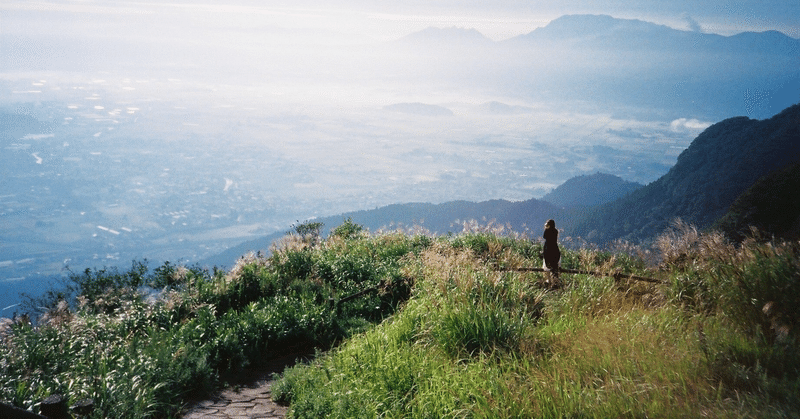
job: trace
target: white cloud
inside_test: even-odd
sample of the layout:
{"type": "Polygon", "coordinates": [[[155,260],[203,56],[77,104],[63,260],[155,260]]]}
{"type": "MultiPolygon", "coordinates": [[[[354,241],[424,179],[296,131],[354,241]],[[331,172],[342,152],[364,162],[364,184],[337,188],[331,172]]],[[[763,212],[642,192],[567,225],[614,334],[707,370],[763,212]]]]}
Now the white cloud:
{"type": "Polygon", "coordinates": [[[696,119],[678,118],[680,119],[673,120],[670,124],[670,129],[674,132],[679,132],[700,131],[704,130],[709,127],[712,123],[700,121],[696,119]]]}

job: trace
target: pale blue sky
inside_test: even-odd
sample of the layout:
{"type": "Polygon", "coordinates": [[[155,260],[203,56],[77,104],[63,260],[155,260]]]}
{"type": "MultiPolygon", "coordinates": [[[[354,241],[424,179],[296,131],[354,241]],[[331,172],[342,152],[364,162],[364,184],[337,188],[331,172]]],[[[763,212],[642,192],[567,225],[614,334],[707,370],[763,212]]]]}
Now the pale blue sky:
{"type": "MultiPolygon", "coordinates": [[[[800,0],[746,0],[742,1],[720,0],[689,1],[685,0],[605,0],[587,1],[565,0],[486,0],[482,1],[422,0],[379,1],[361,0],[328,1],[314,0],[265,1],[245,0],[224,1],[196,0],[154,1],[75,0],[49,1],[7,0],[0,4],[0,24],[13,23],[16,11],[31,11],[43,15],[58,15],[64,19],[64,24],[96,20],[100,16],[118,15],[135,20],[142,17],[165,18],[169,22],[169,16],[193,17],[198,25],[237,27],[241,28],[269,26],[289,29],[320,30],[383,41],[397,38],[430,26],[475,28],[492,39],[501,40],[529,32],[562,15],[590,13],[645,20],[687,30],[694,29],[727,35],[747,31],[778,30],[800,39],[800,0]]],[[[141,34],[131,33],[132,38],[141,34]]]]}

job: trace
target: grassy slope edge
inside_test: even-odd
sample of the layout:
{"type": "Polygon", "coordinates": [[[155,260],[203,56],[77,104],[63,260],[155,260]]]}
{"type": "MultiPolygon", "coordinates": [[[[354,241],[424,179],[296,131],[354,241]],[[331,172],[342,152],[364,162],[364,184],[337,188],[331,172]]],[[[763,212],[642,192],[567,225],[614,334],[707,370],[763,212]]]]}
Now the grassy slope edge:
{"type": "MultiPolygon", "coordinates": [[[[310,363],[287,370],[272,391],[280,401],[291,404],[292,418],[333,417],[708,417],[797,417],[799,381],[796,306],[800,293],[800,268],[797,244],[770,245],[750,242],[739,248],[726,244],[719,233],[702,234],[686,224],[678,224],[659,241],[663,258],[660,272],[651,273],[665,278],[660,285],[581,275],[563,278],[560,289],[547,289],[543,275],[497,269],[538,263],[528,241],[487,235],[475,235],[441,238],[403,268],[415,285],[411,299],[391,318],[310,363]]],[[[583,250],[565,253],[564,267],[606,271],[642,272],[644,264],[628,255],[583,250]]]]}
{"type": "Polygon", "coordinates": [[[800,268],[798,243],[747,243],[731,246],[719,234],[703,233],[679,223],[659,240],[660,267],[646,267],[647,252],[631,248],[612,252],[585,249],[564,251],[563,267],[610,273],[621,272],[660,277],[662,284],[615,280],[609,276],[565,275],[558,281],[537,272],[517,272],[512,268],[541,265],[539,244],[524,237],[485,229],[441,237],[395,232],[371,235],[348,221],[323,240],[312,226],[284,239],[268,258],[250,254],[229,272],[211,272],[166,265],[151,272],[137,263],[128,271],[88,271],[73,276],[74,305],[54,300],[35,326],[18,319],[3,326],[0,340],[0,399],[35,412],[38,401],[53,393],[66,394],[71,403],[90,396],[97,407],[92,417],[177,417],[188,400],[206,395],[242,371],[286,350],[322,348],[314,361],[287,370],[272,389],[276,399],[289,404],[291,417],[699,417],[794,417],[799,410],[800,358],[797,343],[800,268]],[[344,297],[373,286],[376,291],[345,302],[344,297]]]}

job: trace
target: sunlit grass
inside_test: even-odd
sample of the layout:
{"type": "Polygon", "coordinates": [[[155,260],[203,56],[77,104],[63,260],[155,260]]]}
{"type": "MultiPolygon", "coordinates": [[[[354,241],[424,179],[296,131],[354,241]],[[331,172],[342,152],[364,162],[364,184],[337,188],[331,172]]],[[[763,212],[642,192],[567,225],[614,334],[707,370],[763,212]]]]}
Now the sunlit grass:
{"type": "MultiPolygon", "coordinates": [[[[388,321],[311,363],[288,370],[274,389],[283,401],[291,403],[294,417],[457,417],[790,417],[797,402],[789,396],[798,386],[797,375],[772,376],[754,360],[783,364],[792,368],[797,349],[767,350],[727,316],[698,313],[676,299],[674,286],[581,275],[566,279],[562,290],[546,292],[536,287],[538,274],[521,274],[498,270],[497,266],[520,266],[531,262],[517,242],[480,233],[438,241],[406,265],[406,273],[416,281],[412,300],[388,321]]],[[[587,249],[568,253],[565,260],[577,268],[602,272],[645,272],[645,266],[627,254],[610,254],[587,249]]],[[[729,249],[720,247],[714,254],[708,246],[694,260],[713,266],[707,259],[729,249]]],[[[663,277],[686,271],[680,270],[648,273],[663,277]]],[[[700,270],[697,275],[706,278],[714,273],[700,270]]]]}
{"type": "Polygon", "coordinates": [[[87,271],[73,276],[72,301],[44,301],[50,309],[33,324],[17,318],[0,329],[0,400],[36,411],[41,400],[54,393],[65,394],[71,403],[87,398],[95,400],[95,417],[167,417],[178,415],[187,401],[206,396],[244,371],[288,350],[320,350],[313,362],[288,369],[272,387],[276,399],[289,404],[292,417],[470,417],[791,417],[799,411],[800,355],[797,344],[798,244],[749,241],[738,248],[714,233],[701,233],[681,223],[659,240],[658,265],[648,265],[641,255],[654,259],[652,253],[618,243],[616,252],[585,248],[564,251],[563,266],[597,274],[562,275],[557,288],[538,272],[520,272],[517,268],[541,266],[541,245],[494,225],[463,234],[439,237],[396,231],[372,235],[347,222],[327,239],[291,234],[266,255],[246,255],[227,273],[166,265],[151,271],[136,262],[130,271],[87,271]],[[613,276],[618,272],[657,277],[659,284],[613,276]],[[370,291],[350,301],[343,297],[364,290],[370,291]]]}

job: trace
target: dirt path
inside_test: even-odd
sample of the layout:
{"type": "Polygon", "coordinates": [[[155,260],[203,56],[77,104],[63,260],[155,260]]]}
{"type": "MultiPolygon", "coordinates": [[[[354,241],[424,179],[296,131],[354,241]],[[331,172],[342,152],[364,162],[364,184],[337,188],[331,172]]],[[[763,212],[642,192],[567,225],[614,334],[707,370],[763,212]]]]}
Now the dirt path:
{"type": "Polygon", "coordinates": [[[298,358],[302,359],[303,355],[293,354],[277,358],[262,368],[248,371],[240,377],[239,384],[232,388],[223,390],[209,399],[192,404],[182,418],[187,419],[214,418],[234,418],[263,419],[286,418],[287,408],[274,403],[272,399],[271,387],[273,382],[272,375],[283,371],[284,367],[293,365],[298,358]]]}

